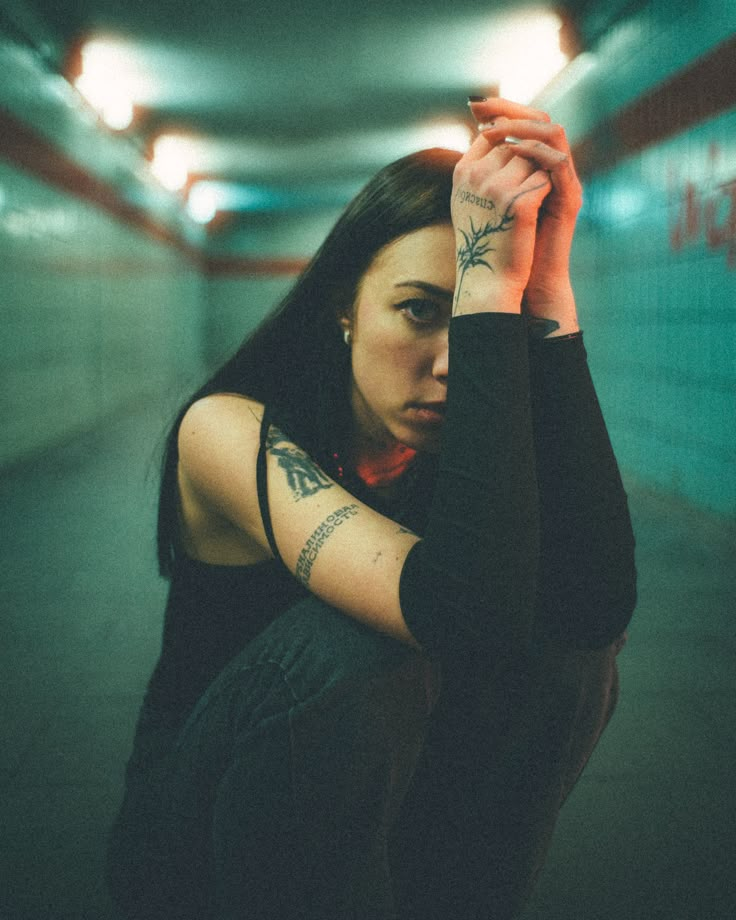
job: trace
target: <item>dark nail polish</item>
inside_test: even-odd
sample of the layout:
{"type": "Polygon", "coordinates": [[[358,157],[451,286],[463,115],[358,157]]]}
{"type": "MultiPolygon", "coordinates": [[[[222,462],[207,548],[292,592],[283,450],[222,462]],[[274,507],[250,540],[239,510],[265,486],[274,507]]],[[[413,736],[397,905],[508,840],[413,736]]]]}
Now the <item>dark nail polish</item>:
{"type": "Polygon", "coordinates": [[[468,102],[471,103],[482,102],[487,101],[487,97],[479,95],[468,95],[468,102]]]}

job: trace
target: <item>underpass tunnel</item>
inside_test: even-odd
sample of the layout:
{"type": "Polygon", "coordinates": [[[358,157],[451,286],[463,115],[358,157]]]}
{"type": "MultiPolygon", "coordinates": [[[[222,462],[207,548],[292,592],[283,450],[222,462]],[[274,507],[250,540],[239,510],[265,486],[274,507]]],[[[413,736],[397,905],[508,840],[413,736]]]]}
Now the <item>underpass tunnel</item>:
{"type": "Polygon", "coordinates": [[[593,378],[629,496],[637,541],[639,603],[621,659],[622,692],[618,712],[560,818],[547,866],[523,920],[728,920],[736,915],[736,794],[733,778],[736,672],[736,406],[736,3],[732,0],[541,4],[409,3],[405,9],[319,2],[270,14],[221,1],[198,14],[175,2],[123,11],[105,0],[72,3],[0,0],[0,348],[3,382],[0,404],[0,503],[3,507],[0,655],[3,688],[0,805],[3,827],[0,920],[116,920],[101,877],[105,834],[118,804],[137,711],[160,646],[165,589],[155,566],[155,509],[161,445],[175,411],[290,289],[351,197],[381,165],[416,148],[447,145],[464,151],[474,137],[466,96],[504,89],[504,76],[489,65],[493,34],[517,41],[525,75],[543,48],[530,45],[534,18],[552,15],[564,54],[531,86],[505,84],[565,126],[584,189],[571,273],[593,378]],[[93,92],[103,86],[130,87],[128,125],[93,92]]]}

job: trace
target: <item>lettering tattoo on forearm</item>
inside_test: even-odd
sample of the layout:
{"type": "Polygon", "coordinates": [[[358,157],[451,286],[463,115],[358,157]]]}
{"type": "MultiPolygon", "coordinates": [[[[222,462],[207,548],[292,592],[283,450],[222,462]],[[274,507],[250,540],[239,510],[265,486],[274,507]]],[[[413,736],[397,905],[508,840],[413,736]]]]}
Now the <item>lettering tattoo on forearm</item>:
{"type": "Polygon", "coordinates": [[[322,490],[329,489],[335,484],[308,455],[305,451],[295,445],[275,426],[270,426],[266,444],[269,454],[277,458],[279,467],[285,471],[288,485],[296,501],[311,496],[322,490]]]}
{"type": "Polygon", "coordinates": [[[351,518],[358,514],[358,505],[353,503],[342,507],[331,514],[317,527],[306,543],[298,558],[295,571],[296,577],[304,586],[308,586],[311,575],[312,567],[319,553],[327,539],[334,533],[335,529],[351,518]]]}
{"type": "Polygon", "coordinates": [[[555,320],[547,318],[530,316],[528,319],[528,330],[531,338],[537,339],[541,339],[545,338],[560,328],[560,323],[555,320]]]}

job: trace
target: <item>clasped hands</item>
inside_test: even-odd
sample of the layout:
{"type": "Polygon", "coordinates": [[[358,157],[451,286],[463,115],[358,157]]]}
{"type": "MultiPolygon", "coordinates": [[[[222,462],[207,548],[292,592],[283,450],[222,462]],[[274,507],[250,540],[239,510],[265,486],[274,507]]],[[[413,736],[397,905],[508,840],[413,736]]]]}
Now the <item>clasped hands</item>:
{"type": "Polygon", "coordinates": [[[480,134],[455,168],[452,209],[457,251],[457,274],[454,311],[459,314],[486,309],[503,312],[524,312],[548,335],[566,334],[578,330],[575,303],[569,276],[569,260],[576,219],[582,203],[582,189],[576,173],[565,131],[541,111],[497,97],[469,103],[480,134]]]}

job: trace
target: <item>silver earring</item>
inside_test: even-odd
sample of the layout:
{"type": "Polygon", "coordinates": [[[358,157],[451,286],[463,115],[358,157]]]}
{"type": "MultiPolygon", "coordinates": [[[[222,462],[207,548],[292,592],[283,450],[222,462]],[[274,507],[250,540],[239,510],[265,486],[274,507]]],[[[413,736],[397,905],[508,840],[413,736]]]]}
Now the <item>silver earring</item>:
{"type": "Polygon", "coordinates": [[[350,346],[351,342],[351,333],[349,329],[345,329],[344,332],[344,339],[345,345],[350,346]]]}

